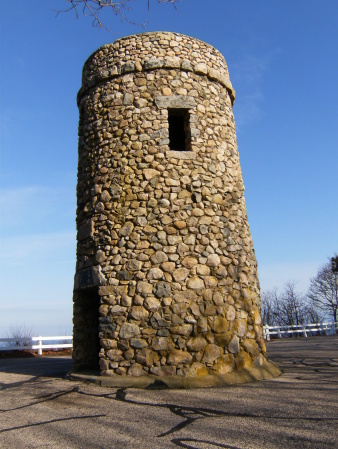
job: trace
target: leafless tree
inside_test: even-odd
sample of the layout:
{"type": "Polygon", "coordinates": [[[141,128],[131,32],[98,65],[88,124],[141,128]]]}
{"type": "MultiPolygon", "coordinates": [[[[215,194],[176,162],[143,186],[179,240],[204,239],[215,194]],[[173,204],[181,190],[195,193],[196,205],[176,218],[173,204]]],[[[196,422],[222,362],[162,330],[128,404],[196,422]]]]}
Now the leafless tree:
{"type": "Polygon", "coordinates": [[[323,315],[319,309],[317,308],[312,304],[307,303],[305,307],[305,315],[306,319],[305,322],[308,323],[320,323],[322,320],[323,322],[323,315]]]}
{"type": "Polygon", "coordinates": [[[267,324],[271,326],[298,325],[308,323],[315,323],[320,322],[322,318],[320,313],[314,304],[308,302],[305,296],[296,291],[296,284],[293,282],[287,282],[284,287],[283,291],[280,293],[275,289],[262,293],[262,300],[261,304],[263,325],[267,324]]]}
{"type": "Polygon", "coordinates": [[[305,308],[306,306],[304,297],[296,291],[295,282],[287,282],[285,286],[281,296],[280,305],[279,303],[281,313],[280,314],[281,319],[285,325],[295,325],[304,324],[306,315],[305,312],[305,308]]]}
{"type": "Polygon", "coordinates": [[[17,338],[18,340],[13,342],[9,342],[8,345],[11,346],[28,346],[31,344],[31,340],[30,340],[33,334],[32,328],[24,324],[20,324],[18,325],[13,325],[9,327],[7,332],[6,335],[7,338],[17,338]]]}
{"type": "Polygon", "coordinates": [[[335,256],[329,260],[329,262],[324,265],[318,270],[317,274],[310,282],[310,287],[307,296],[310,302],[315,306],[331,316],[335,322],[337,321],[338,309],[338,258],[336,253],[335,256]]]}
{"type": "Polygon", "coordinates": [[[263,325],[269,325],[271,326],[276,324],[276,306],[278,299],[278,293],[276,289],[262,292],[261,299],[261,313],[263,325]]]}
{"type": "MultiPolygon", "coordinates": [[[[64,10],[57,10],[57,13],[73,11],[78,19],[81,13],[85,16],[89,16],[92,20],[93,25],[111,32],[112,30],[103,23],[101,19],[101,14],[104,10],[108,11],[113,15],[118,17],[122,21],[136,25],[139,25],[144,27],[147,22],[139,23],[130,20],[129,13],[132,8],[130,5],[135,0],[64,0],[67,5],[64,10]]],[[[181,0],[155,0],[157,3],[170,4],[176,7],[176,4],[181,0]]],[[[150,0],[146,0],[148,9],[150,8],[150,0]]]]}

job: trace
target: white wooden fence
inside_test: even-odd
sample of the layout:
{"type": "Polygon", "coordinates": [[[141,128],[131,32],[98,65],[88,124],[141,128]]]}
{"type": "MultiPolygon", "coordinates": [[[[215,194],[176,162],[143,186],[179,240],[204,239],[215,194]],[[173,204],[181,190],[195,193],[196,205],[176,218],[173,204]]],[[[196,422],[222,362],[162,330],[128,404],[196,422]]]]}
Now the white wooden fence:
{"type": "Polygon", "coordinates": [[[73,344],[72,345],[73,336],[55,336],[45,337],[39,336],[37,337],[9,338],[0,338],[0,351],[28,350],[37,350],[38,355],[42,355],[42,351],[48,349],[53,349],[72,348],[73,344]],[[55,343],[59,341],[61,343],[55,343]],[[42,342],[48,342],[45,344],[42,342]]]}
{"type": "MultiPolygon", "coordinates": [[[[73,346],[72,342],[73,338],[72,336],[55,336],[45,337],[39,336],[37,337],[9,338],[0,338],[0,351],[31,350],[37,350],[38,355],[42,355],[43,350],[50,349],[72,348],[73,346]]],[[[320,332],[326,335],[336,333],[338,329],[338,322],[325,322],[321,323],[313,323],[301,325],[283,326],[271,326],[267,325],[263,326],[264,339],[270,341],[271,336],[276,336],[280,338],[291,335],[301,335],[305,337],[320,332]]]]}
{"type": "Polygon", "coordinates": [[[338,322],[325,322],[321,323],[314,323],[298,325],[284,326],[272,326],[266,325],[263,327],[264,337],[269,342],[271,336],[276,336],[281,339],[283,336],[296,335],[301,335],[305,337],[314,333],[320,332],[326,335],[336,333],[338,326],[338,322]]]}

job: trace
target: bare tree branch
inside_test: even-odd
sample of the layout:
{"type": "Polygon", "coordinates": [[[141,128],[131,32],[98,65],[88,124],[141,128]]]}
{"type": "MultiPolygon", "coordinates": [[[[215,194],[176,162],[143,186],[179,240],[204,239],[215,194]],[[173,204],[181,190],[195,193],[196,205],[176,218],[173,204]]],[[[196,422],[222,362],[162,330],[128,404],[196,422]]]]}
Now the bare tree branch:
{"type": "Polygon", "coordinates": [[[295,282],[287,282],[282,292],[278,293],[276,289],[264,292],[262,292],[261,309],[263,324],[280,326],[287,325],[298,325],[308,323],[317,323],[330,315],[336,323],[338,316],[338,257],[336,253],[329,261],[318,270],[317,274],[310,282],[310,287],[306,296],[304,296],[296,291],[295,282]]]}
{"type": "Polygon", "coordinates": [[[19,341],[10,342],[9,341],[8,346],[16,346],[14,347],[23,346],[27,346],[31,344],[31,340],[30,340],[33,334],[32,328],[31,327],[24,324],[19,324],[21,325],[11,325],[8,330],[7,333],[6,337],[9,338],[17,338],[18,340],[19,341]],[[23,342],[23,339],[27,339],[25,340],[23,342]]]}
{"type": "Polygon", "coordinates": [[[307,295],[309,299],[315,306],[328,313],[333,317],[334,321],[337,321],[338,311],[338,273],[335,265],[333,261],[338,259],[336,254],[330,261],[319,269],[316,276],[310,280],[310,287],[307,295]]]}
{"type": "Polygon", "coordinates": [[[284,287],[283,291],[280,293],[275,289],[262,293],[261,310],[262,308],[262,318],[263,324],[281,326],[298,325],[308,323],[316,323],[321,321],[322,317],[315,305],[308,302],[304,296],[296,291],[296,284],[293,282],[287,282],[284,287]]]}
{"type": "MultiPolygon", "coordinates": [[[[103,10],[108,10],[114,15],[120,18],[121,21],[134,25],[140,26],[144,28],[147,22],[147,21],[140,23],[135,22],[129,19],[128,13],[132,8],[128,5],[136,0],[64,0],[69,6],[62,10],[56,10],[57,15],[64,12],[74,11],[76,18],[79,19],[79,10],[85,16],[91,17],[93,26],[105,29],[107,31],[112,32],[112,30],[103,23],[100,16],[103,10]]],[[[171,4],[176,8],[176,3],[181,0],[156,0],[158,3],[171,4]]],[[[148,11],[150,8],[150,0],[148,0],[148,11]]]]}

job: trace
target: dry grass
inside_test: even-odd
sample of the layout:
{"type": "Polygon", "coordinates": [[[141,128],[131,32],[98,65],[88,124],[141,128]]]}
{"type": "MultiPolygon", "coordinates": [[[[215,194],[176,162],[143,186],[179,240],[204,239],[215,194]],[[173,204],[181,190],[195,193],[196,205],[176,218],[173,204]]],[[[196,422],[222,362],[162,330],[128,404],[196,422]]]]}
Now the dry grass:
{"type": "MultiPolygon", "coordinates": [[[[37,352],[38,351],[30,350],[25,350],[5,351],[1,351],[0,349],[0,359],[11,358],[27,358],[38,357],[37,352]]],[[[51,349],[43,351],[42,357],[58,357],[71,356],[72,354],[72,350],[71,348],[67,348],[65,349],[51,349]]]]}

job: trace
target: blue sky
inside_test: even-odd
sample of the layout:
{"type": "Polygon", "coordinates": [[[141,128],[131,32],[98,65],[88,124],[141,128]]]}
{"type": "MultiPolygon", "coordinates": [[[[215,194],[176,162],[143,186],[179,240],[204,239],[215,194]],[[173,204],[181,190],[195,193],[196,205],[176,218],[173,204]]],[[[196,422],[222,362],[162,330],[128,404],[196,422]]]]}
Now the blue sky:
{"type": "MultiPolygon", "coordinates": [[[[321,265],[338,250],[337,168],[338,164],[338,82],[338,2],[334,0],[236,0],[181,0],[176,9],[151,1],[149,13],[146,0],[135,0],[130,18],[141,23],[145,18],[150,22],[144,31],[173,31],[196,37],[216,47],[225,57],[237,96],[234,108],[240,156],[246,192],[247,211],[257,257],[262,291],[275,287],[281,289],[286,281],[296,281],[298,290],[305,293],[310,279],[321,265]]],[[[72,12],[56,16],[53,10],[64,7],[63,0],[18,0],[0,2],[0,150],[0,214],[0,335],[4,334],[9,326],[23,323],[32,327],[35,334],[51,335],[71,332],[73,279],[75,268],[75,222],[78,112],[75,97],[81,84],[81,69],[87,57],[100,46],[125,35],[143,32],[142,28],[127,24],[108,14],[102,17],[107,26],[115,30],[115,35],[91,26],[90,18],[81,16],[77,21],[72,12]]]]}

